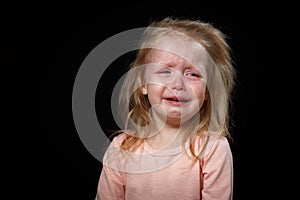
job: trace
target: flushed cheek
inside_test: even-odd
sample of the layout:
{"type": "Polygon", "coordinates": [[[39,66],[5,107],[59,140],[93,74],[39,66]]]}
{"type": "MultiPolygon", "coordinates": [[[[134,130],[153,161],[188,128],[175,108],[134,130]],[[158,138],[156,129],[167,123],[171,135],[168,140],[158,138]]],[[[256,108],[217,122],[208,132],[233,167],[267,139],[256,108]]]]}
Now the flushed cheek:
{"type": "Polygon", "coordinates": [[[160,85],[154,84],[147,84],[147,86],[148,98],[151,105],[158,104],[162,103],[161,102],[161,97],[163,93],[164,89],[164,87],[160,85]]]}
{"type": "Polygon", "coordinates": [[[198,100],[198,104],[200,108],[201,108],[201,107],[203,104],[206,98],[205,89],[201,91],[197,99],[198,100]]]}
{"type": "Polygon", "coordinates": [[[192,97],[193,97],[192,99],[194,100],[193,103],[198,105],[199,109],[200,109],[203,104],[203,103],[205,100],[206,91],[205,86],[203,86],[199,87],[199,84],[196,88],[192,88],[191,93],[192,97]]]}
{"type": "Polygon", "coordinates": [[[146,81],[147,81],[148,84],[154,85],[162,87],[168,87],[170,84],[172,80],[172,77],[168,76],[164,76],[152,75],[153,76],[149,75],[146,81]]]}

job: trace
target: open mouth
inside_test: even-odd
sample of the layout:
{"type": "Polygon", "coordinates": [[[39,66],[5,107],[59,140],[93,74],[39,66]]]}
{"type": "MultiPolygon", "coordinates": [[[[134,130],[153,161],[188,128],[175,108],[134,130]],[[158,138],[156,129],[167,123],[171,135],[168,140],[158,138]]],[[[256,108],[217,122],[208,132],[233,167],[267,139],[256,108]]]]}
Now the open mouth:
{"type": "Polygon", "coordinates": [[[189,101],[187,99],[172,97],[168,97],[170,98],[164,98],[168,101],[171,101],[185,103],[189,101]]]}
{"type": "Polygon", "coordinates": [[[190,103],[190,99],[182,96],[166,96],[163,98],[166,103],[174,106],[181,106],[186,105],[189,101],[190,103]]]}

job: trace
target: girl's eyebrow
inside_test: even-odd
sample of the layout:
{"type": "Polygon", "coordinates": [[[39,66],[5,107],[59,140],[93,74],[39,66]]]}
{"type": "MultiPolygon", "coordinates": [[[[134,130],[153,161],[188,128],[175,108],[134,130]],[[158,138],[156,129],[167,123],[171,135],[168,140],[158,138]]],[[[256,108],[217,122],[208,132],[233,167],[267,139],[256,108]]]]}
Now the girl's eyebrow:
{"type": "MultiPolygon", "coordinates": [[[[171,67],[175,66],[177,63],[173,61],[167,61],[169,62],[165,62],[164,64],[171,67]]],[[[181,64],[189,68],[191,68],[191,65],[189,63],[185,62],[181,62],[178,64],[181,64]]]]}
{"type": "Polygon", "coordinates": [[[185,67],[185,69],[195,70],[199,71],[196,67],[190,64],[187,64],[185,67]]]}
{"type": "Polygon", "coordinates": [[[162,62],[162,64],[167,66],[171,67],[175,65],[174,61],[169,61],[167,62],[162,62]]]}
{"type": "MultiPolygon", "coordinates": [[[[168,61],[165,62],[165,61],[160,62],[160,65],[171,67],[174,67],[176,64],[177,63],[172,60],[168,61]]],[[[185,66],[183,67],[186,69],[196,69],[192,64],[186,61],[182,62],[179,63],[185,66]]]]}

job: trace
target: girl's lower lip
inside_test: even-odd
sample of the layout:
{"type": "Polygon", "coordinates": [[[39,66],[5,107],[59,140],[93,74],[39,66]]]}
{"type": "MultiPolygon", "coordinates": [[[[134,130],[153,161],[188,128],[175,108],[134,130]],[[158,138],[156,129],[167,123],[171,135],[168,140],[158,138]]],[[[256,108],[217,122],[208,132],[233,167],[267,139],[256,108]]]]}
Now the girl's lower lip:
{"type": "Polygon", "coordinates": [[[168,104],[175,106],[180,106],[186,103],[186,102],[173,101],[173,100],[164,99],[164,101],[168,104]]]}

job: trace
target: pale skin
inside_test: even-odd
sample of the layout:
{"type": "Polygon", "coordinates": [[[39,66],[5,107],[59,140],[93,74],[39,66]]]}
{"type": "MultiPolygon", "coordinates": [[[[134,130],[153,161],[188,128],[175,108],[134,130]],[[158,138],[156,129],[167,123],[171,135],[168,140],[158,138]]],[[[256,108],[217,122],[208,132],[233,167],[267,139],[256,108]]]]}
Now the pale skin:
{"type": "MultiPolygon", "coordinates": [[[[206,98],[206,85],[202,73],[194,66],[184,58],[176,54],[177,49],[175,48],[181,49],[181,56],[182,54],[182,45],[174,46],[174,38],[165,38],[165,42],[161,42],[160,44],[163,49],[154,49],[151,50],[147,58],[147,63],[156,63],[146,68],[146,84],[142,87],[143,94],[147,95],[152,108],[154,106],[159,108],[155,120],[162,120],[164,125],[159,133],[147,139],[148,144],[153,148],[159,149],[169,144],[172,139],[177,135],[180,126],[188,125],[190,119],[197,113],[198,113],[206,98]],[[173,52],[170,52],[170,47],[173,52]],[[172,44],[171,48],[169,44],[172,44]]],[[[202,55],[199,57],[194,57],[198,54],[189,54],[189,60],[196,60],[201,62],[202,66],[206,66],[206,55],[202,55]]],[[[178,145],[180,140],[179,139],[176,145],[178,145]]]]}

